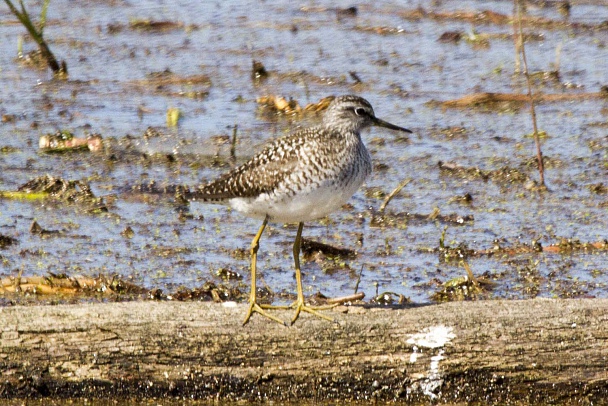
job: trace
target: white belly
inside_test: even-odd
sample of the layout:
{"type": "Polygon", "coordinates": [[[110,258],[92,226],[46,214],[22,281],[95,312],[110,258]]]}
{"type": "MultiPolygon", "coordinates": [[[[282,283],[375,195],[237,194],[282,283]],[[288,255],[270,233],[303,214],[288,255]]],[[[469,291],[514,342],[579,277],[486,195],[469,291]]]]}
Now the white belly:
{"type": "Polygon", "coordinates": [[[229,203],[232,208],[250,217],[262,219],[269,215],[271,221],[286,223],[303,222],[323,217],[340,208],[357,190],[363,182],[364,177],[351,182],[341,189],[334,184],[325,184],[309,190],[304,190],[292,197],[285,197],[281,198],[275,195],[262,194],[256,198],[236,198],[230,199],[229,203]]]}

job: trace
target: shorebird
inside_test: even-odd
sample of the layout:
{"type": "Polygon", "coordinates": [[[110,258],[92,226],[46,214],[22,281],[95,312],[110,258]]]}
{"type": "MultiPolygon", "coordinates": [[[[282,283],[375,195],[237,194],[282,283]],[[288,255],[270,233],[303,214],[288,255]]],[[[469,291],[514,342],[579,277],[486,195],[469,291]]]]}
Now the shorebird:
{"type": "Polygon", "coordinates": [[[299,258],[304,222],[324,217],[341,207],[358,189],[372,170],[371,157],[361,138],[360,131],[370,126],[377,126],[408,133],[412,131],[377,118],[369,101],[357,96],[347,95],[335,98],[328,107],[319,126],[299,130],[289,135],[275,140],[246,162],[215,180],[191,191],[186,191],[183,197],[187,200],[227,204],[240,213],[263,221],[251,244],[251,286],[248,309],[243,324],[247,324],[254,312],[282,324],[287,324],[268,312],[269,309],[289,308],[296,309],[291,324],[297,320],[302,311],[333,322],[333,319],[319,312],[332,306],[311,306],[306,304],[303,292],[299,258]],[[299,223],[293,247],[297,293],[297,300],[289,306],[274,306],[256,303],[256,266],[260,239],[269,221],[283,223],[299,223]]]}

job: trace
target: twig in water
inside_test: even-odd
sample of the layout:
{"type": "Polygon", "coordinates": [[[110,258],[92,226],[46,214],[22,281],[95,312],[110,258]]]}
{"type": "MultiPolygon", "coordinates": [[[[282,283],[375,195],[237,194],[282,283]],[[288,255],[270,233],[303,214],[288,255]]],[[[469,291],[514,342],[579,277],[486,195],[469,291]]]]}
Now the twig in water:
{"type": "Polygon", "coordinates": [[[355,287],[354,293],[356,296],[358,289],[361,279],[364,266],[365,265],[362,265],[359,273],[357,281],[355,287]]]}
{"type": "Polygon", "coordinates": [[[411,178],[408,178],[400,183],[384,200],[382,204],[379,209],[380,213],[384,212],[385,209],[388,204],[393,198],[393,197],[401,191],[405,186],[411,182],[411,178]]]}
{"type": "Polygon", "coordinates": [[[23,268],[22,267],[19,271],[17,276],[14,281],[14,287],[17,288],[20,286],[21,282],[22,275],[23,271],[23,268]]]}
{"type": "Polygon", "coordinates": [[[366,295],[362,292],[358,293],[354,293],[356,294],[340,297],[327,299],[327,303],[330,304],[342,304],[347,302],[351,302],[363,299],[366,295]]]}
{"type": "Polygon", "coordinates": [[[546,186],[544,180],[544,169],[543,156],[540,144],[539,133],[537,123],[534,100],[532,90],[531,80],[529,74],[526,56],[522,25],[521,10],[521,6],[518,2],[518,0],[513,0],[516,4],[518,23],[519,39],[521,47],[521,54],[524,67],[524,74],[526,78],[527,84],[530,107],[530,111],[532,119],[534,132],[534,138],[536,146],[539,175],[539,182],[541,187],[545,188],[546,186]]]}
{"type": "Polygon", "coordinates": [[[448,227],[447,225],[446,225],[443,230],[440,237],[439,244],[439,245],[441,249],[445,249],[445,238],[448,227]]]}
{"type": "MultiPolygon", "coordinates": [[[[513,24],[513,38],[515,54],[515,73],[520,73],[521,66],[520,53],[521,44],[520,41],[520,36],[518,35],[517,28],[515,24],[513,24]]],[[[513,15],[515,16],[517,13],[517,6],[518,2],[524,0],[514,0],[513,5],[513,15]]]]}
{"type": "Polygon", "coordinates": [[[561,42],[556,46],[555,55],[555,63],[553,69],[557,74],[559,74],[561,63],[561,55],[563,46],[563,42],[561,42]]]}
{"type": "Polygon", "coordinates": [[[479,288],[479,283],[475,276],[474,275],[467,261],[463,259],[460,263],[465,269],[467,273],[468,278],[471,282],[476,288],[479,288]]]}
{"type": "Polygon", "coordinates": [[[235,124],[233,130],[231,147],[230,152],[230,157],[233,162],[237,161],[236,160],[236,154],[237,134],[238,126],[239,125],[235,124]]]}

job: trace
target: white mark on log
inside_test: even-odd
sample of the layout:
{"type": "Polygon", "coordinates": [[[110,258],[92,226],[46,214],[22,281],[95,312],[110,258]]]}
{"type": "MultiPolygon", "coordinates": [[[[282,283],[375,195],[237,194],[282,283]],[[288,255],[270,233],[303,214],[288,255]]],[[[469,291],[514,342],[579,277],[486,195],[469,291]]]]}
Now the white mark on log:
{"type": "Polygon", "coordinates": [[[418,351],[418,347],[414,345],[412,349],[412,353],[410,356],[410,363],[415,363],[417,360],[419,355],[418,351]]]}
{"type": "Polygon", "coordinates": [[[439,370],[439,362],[444,359],[444,351],[443,347],[456,337],[452,328],[441,325],[426,328],[420,333],[411,335],[407,342],[413,345],[413,352],[410,357],[410,362],[414,364],[422,353],[418,348],[439,349],[436,355],[430,357],[430,364],[428,373],[408,388],[408,392],[415,391],[420,391],[425,395],[432,399],[437,399],[440,395],[440,391],[444,381],[439,370]]]}
{"type": "Polygon", "coordinates": [[[444,347],[448,343],[454,338],[457,337],[452,333],[453,329],[442,325],[429,327],[424,329],[423,332],[411,335],[407,342],[408,344],[412,344],[416,346],[427,348],[431,348],[431,349],[444,347]]]}
{"type": "Polygon", "coordinates": [[[440,395],[440,391],[444,381],[441,376],[439,372],[439,361],[445,358],[443,356],[444,350],[440,349],[437,355],[431,357],[430,369],[426,378],[419,383],[419,387],[423,394],[433,399],[437,399],[440,395]]]}
{"type": "Polygon", "coordinates": [[[237,303],[233,301],[222,302],[222,306],[228,308],[233,308],[237,307],[237,303]]]}

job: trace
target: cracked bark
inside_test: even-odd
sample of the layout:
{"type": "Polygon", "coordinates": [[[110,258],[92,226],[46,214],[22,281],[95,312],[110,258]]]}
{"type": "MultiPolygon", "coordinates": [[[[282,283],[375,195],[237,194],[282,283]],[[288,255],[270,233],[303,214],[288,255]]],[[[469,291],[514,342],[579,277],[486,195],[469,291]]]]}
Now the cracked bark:
{"type": "MultiPolygon", "coordinates": [[[[47,398],[93,398],[116,399],[154,397],[243,400],[342,400],[365,399],[419,401],[464,401],[528,403],[551,403],[602,402],[608,399],[608,299],[566,300],[536,299],[520,301],[501,300],[430,305],[398,310],[351,308],[348,314],[332,313],[340,324],[333,324],[304,315],[293,327],[286,328],[256,316],[243,328],[241,321],[245,306],[229,307],[211,303],[136,302],[0,308],[0,399],[47,398]],[[443,344],[433,345],[422,338],[432,339],[429,331],[448,333],[443,344]]],[[[292,313],[277,311],[278,316],[288,320],[292,313]]]]}

